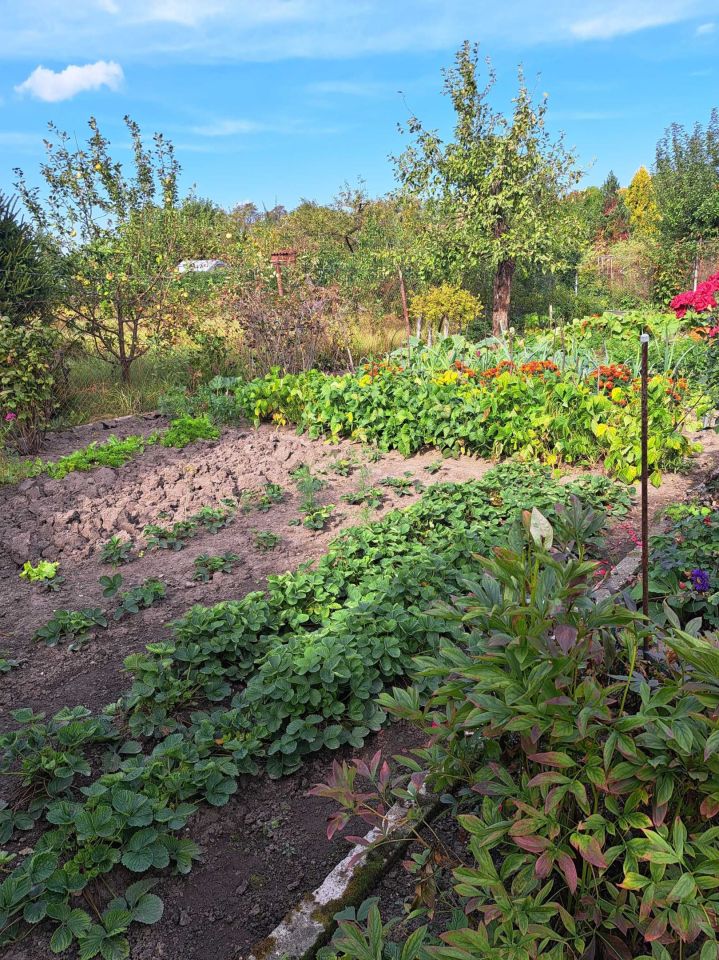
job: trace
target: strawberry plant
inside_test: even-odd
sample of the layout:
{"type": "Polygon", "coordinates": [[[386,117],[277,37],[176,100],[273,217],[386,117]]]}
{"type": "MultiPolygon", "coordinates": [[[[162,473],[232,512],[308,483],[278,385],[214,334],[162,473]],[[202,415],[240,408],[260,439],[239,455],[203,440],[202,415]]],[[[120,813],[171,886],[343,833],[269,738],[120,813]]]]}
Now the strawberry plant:
{"type": "Polygon", "coordinates": [[[198,535],[202,529],[214,534],[232,522],[235,514],[236,506],[235,502],[228,498],[221,507],[204,506],[195,514],[182,521],[178,521],[167,527],[155,524],[146,525],[143,532],[148,549],[163,549],[175,551],[181,550],[186,546],[188,541],[198,535]]]}
{"type": "Polygon", "coordinates": [[[348,493],[342,496],[341,500],[351,505],[363,505],[375,509],[380,509],[384,501],[384,494],[378,487],[370,486],[371,487],[361,488],[356,491],[348,493]]]}
{"type": "Polygon", "coordinates": [[[254,542],[258,549],[267,551],[274,550],[283,539],[279,535],[271,531],[256,531],[254,534],[254,542]]]}
{"type": "Polygon", "coordinates": [[[212,579],[215,573],[229,573],[240,560],[240,557],[236,554],[228,551],[221,555],[217,556],[212,556],[206,553],[199,555],[193,562],[194,568],[193,579],[202,582],[207,582],[212,579]]]}
{"type": "Polygon", "coordinates": [[[130,540],[123,540],[122,537],[112,536],[102,547],[100,551],[100,563],[106,563],[110,564],[114,567],[118,567],[124,563],[129,563],[136,558],[133,556],[134,543],[130,540]]]}
{"type": "Polygon", "coordinates": [[[119,620],[129,614],[135,614],[142,610],[148,608],[166,596],[166,584],[155,578],[148,578],[141,584],[121,593],[118,598],[119,602],[112,615],[115,621],[119,620]]]}
{"type": "Polygon", "coordinates": [[[100,608],[86,608],[78,611],[62,610],[56,611],[53,617],[42,627],[37,630],[33,636],[33,640],[43,642],[48,646],[55,646],[69,641],[68,649],[74,652],[80,649],[94,635],[95,627],[106,628],[108,624],[107,618],[100,608]]]}
{"type": "Polygon", "coordinates": [[[426,488],[421,480],[414,479],[412,473],[408,471],[401,477],[396,477],[388,476],[379,480],[380,484],[393,490],[400,497],[410,496],[416,492],[420,492],[426,488]]]}
{"type": "Polygon", "coordinates": [[[317,506],[306,510],[301,525],[308,529],[317,530],[321,530],[325,529],[329,522],[335,509],[335,504],[326,504],[328,505],[317,506]]]}
{"type": "Polygon", "coordinates": [[[247,490],[242,492],[240,500],[242,509],[244,513],[250,512],[254,508],[261,512],[267,512],[275,504],[281,502],[284,496],[284,490],[279,484],[267,482],[262,488],[253,490],[247,490]]]}
{"type": "Polygon", "coordinates": [[[109,576],[101,576],[99,579],[100,584],[103,588],[103,597],[112,597],[116,595],[123,582],[123,578],[120,573],[109,576]]]}
{"type": "Polygon", "coordinates": [[[134,545],[132,541],[113,535],[102,547],[100,553],[100,561],[105,564],[116,566],[131,562],[134,558],[133,553],[134,545]]]}
{"type": "Polygon", "coordinates": [[[20,661],[12,658],[7,658],[3,656],[0,656],[0,674],[7,673],[15,669],[18,669],[20,665],[20,661]]]}

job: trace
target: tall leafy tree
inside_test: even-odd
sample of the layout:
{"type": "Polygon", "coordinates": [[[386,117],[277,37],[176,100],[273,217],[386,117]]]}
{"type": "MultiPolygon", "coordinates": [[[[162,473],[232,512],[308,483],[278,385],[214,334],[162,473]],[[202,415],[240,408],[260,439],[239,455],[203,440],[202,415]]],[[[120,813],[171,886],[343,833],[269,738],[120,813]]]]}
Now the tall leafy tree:
{"type": "Polygon", "coordinates": [[[602,202],[601,237],[607,244],[613,244],[628,237],[628,217],[620,182],[611,169],[601,188],[602,202]]]}
{"type": "Polygon", "coordinates": [[[85,146],[74,146],[69,135],[50,124],[51,139],[46,140],[47,158],[40,170],[46,185],[46,198],[28,185],[21,169],[16,170],[18,191],[40,231],[55,238],[66,253],[64,304],[72,326],[93,342],[101,358],[119,367],[123,381],[129,381],[132,364],[154,344],[171,335],[184,308],[176,267],[182,256],[185,231],[178,229],[178,165],[172,145],[160,134],[155,134],[151,147],[146,144],[136,123],[128,117],[124,118],[132,140],[132,166],[129,173],[111,155],[110,146],[93,117],[89,122],[91,134],[85,146]]]}
{"type": "Polygon", "coordinates": [[[22,220],[19,214],[16,201],[0,192],[0,316],[5,316],[14,324],[21,324],[30,317],[45,318],[57,291],[55,272],[53,268],[54,258],[50,256],[47,247],[27,223],[22,220]]]}
{"type": "Polygon", "coordinates": [[[659,213],[656,202],[652,177],[646,167],[640,166],[634,175],[625,193],[624,200],[629,216],[629,225],[633,233],[647,237],[656,235],[659,219],[659,213]]]}
{"type": "Polygon", "coordinates": [[[560,202],[580,177],[573,152],[566,149],[562,138],[553,141],[546,128],[547,96],[535,103],[525,83],[521,68],[510,118],[493,109],[488,99],[495,82],[495,73],[488,61],[488,83],[480,86],[478,45],[465,42],[456,55],[454,67],[444,72],[444,93],[450,97],[456,116],[453,141],[444,143],[436,132],[428,130],[413,116],[407,127],[415,140],[396,161],[397,172],[404,189],[423,198],[442,227],[442,247],[466,266],[488,265],[494,273],[492,315],[493,330],[497,333],[508,328],[512,281],[518,264],[552,270],[565,266],[572,221],[572,206],[560,202]]]}
{"type": "Polygon", "coordinates": [[[714,109],[707,127],[697,124],[690,132],[677,123],[670,126],[657,144],[654,181],[655,194],[661,219],[661,236],[668,243],[696,243],[702,240],[719,236],[719,111],[714,109]]]}

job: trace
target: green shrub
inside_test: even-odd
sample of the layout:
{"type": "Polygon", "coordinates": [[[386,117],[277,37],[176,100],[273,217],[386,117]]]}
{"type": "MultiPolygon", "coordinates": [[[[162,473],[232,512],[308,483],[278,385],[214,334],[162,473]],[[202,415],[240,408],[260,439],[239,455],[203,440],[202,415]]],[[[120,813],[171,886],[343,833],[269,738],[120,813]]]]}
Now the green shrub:
{"type": "Polygon", "coordinates": [[[16,325],[8,317],[0,316],[0,347],[2,363],[0,363],[0,440],[12,444],[23,454],[36,450],[49,419],[58,405],[55,387],[59,334],[43,320],[28,320],[21,325],[16,325]]]}
{"type": "MultiPolygon", "coordinates": [[[[691,505],[678,505],[667,510],[671,518],[667,531],[650,538],[650,568],[649,572],[650,608],[653,619],[661,623],[666,623],[670,614],[664,604],[674,611],[683,627],[699,616],[705,629],[719,630],[719,510],[691,505]]],[[[641,597],[640,586],[633,591],[636,598],[641,597]]]]}
{"type": "MultiPolygon", "coordinates": [[[[677,631],[665,637],[680,659],[674,665],[637,659],[644,635],[638,615],[608,600],[596,603],[591,595],[593,565],[551,553],[551,526],[532,522],[529,534],[483,563],[484,573],[466,583],[467,595],[433,610],[439,621],[458,630],[454,639],[443,639],[437,651],[414,660],[414,686],[379,695],[380,705],[396,717],[416,725],[430,745],[405,761],[413,777],[378,771],[381,761],[336,767],[330,780],[312,792],[339,801],[340,809],[330,822],[333,830],[358,813],[381,829],[381,812],[394,797],[413,798],[422,782],[442,794],[461,832],[451,883],[458,908],[454,916],[405,939],[405,952],[423,942],[438,960],[467,960],[471,957],[622,958],[649,960],[690,957],[702,960],[717,956],[719,828],[711,824],[719,809],[719,696],[716,683],[719,661],[716,645],[677,631]],[[423,704],[417,687],[430,681],[434,690],[423,704]]],[[[346,920],[324,958],[384,957],[391,933],[375,913],[366,925],[346,920]]],[[[442,881],[432,865],[431,849],[417,860],[426,886],[442,881]]],[[[415,900],[414,920],[430,911],[415,900]]]]}

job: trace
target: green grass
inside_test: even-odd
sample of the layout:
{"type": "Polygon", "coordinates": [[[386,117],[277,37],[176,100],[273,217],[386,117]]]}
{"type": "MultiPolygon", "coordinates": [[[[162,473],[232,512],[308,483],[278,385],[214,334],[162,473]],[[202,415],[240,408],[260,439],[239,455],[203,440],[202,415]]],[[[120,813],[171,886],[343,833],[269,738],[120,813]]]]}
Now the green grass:
{"type": "Polygon", "coordinates": [[[152,351],[133,363],[130,384],[123,384],[117,370],[97,357],[90,355],[82,355],[70,361],[70,371],[66,402],[63,411],[53,427],[73,426],[100,419],[139,414],[157,409],[160,397],[171,389],[189,385],[190,373],[185,355],[178,351],[152,351]]]}

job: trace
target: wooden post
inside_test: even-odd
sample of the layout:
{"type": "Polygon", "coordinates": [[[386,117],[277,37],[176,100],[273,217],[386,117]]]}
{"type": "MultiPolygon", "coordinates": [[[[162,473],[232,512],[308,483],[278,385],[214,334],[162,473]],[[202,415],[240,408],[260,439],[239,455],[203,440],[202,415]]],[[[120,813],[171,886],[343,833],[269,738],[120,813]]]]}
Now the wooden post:
{"type": "Polygon", "coordinates": [[[398,266],[398,273],[404,321],[406,326],[408,339],[411,335],[411,330],[410,319],[407,300],[406,289],[402,270],[400,266],[398,266]]]}
{"type": "Polygon", "coordinates": [[[278,293],[281,298],[284,294],[282,279],[282,265],[288,265],[296,263],[297,251],[292,249],[285,249],[276,251],[271,254],[270,260],[275,269],[277,281],[278,293]]]}

